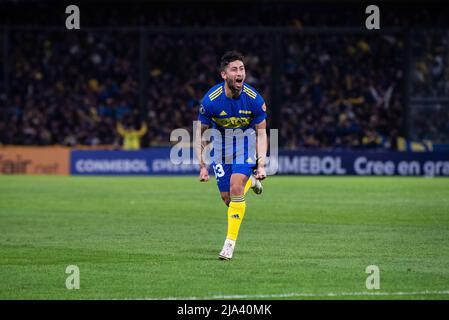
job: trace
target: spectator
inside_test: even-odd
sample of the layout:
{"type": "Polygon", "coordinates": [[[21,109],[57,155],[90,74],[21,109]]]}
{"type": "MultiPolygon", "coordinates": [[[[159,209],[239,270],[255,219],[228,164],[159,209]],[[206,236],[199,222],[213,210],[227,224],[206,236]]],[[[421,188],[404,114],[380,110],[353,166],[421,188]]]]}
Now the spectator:
{"type": "Polygon", "coordinates": [[[122,123],[118,122],[117,125],[117,130],[120,135],[123,139],[123,150],[136,150],[140,149],[142,136],[147,132],[147,128],[146,123],[142,122],[140,127],[141,128],[137,129],[132,125],[125,127],[122,123]]]}

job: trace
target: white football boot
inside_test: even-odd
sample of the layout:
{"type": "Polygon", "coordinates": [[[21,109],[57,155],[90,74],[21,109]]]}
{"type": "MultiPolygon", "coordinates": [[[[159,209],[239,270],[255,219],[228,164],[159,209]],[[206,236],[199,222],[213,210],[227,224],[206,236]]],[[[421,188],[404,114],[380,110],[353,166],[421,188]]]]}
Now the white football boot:
{"type": "Polygon", "coordinates": [[[251,187],[255,194],[260,195],[263,191],[263,187],[260,181],[253,176],[255,175],[251,175],[251,187]]]}
{"type": "Polygon", "coordinates": [[[222,250],[219,255],[219,259],[224,260],[231,260],[233,255],[233,253],[235,246],[235,241],[227,239],[226,239],[222,250]]]}

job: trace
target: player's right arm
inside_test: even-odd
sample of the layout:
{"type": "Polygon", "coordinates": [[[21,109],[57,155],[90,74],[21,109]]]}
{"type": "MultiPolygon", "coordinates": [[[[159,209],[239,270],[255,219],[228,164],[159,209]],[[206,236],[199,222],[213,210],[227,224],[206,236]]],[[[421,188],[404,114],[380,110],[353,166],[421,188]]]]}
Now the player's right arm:
{"type": "Polygon", "coordinates": [[[202,139],[204,131],[208,129],[210,127],[209,126],[200,122],[199,123],[199,127],[197,131],[197,137],[196,148],[197,146],[196,152],[200,169],[200,173],[199,178],[201,182],[207,182],[209,179],[208,169],[206,163],[204,162],[203,155],[204,150],[206,147],[208,143],[208,141],[202,139]]]}
{"type": "Polygon", "coordinates": [[[199,111],[198,124],[199,128],[195,131],[197,132],[196,139],[196,151],[198,162],[200,166],[200,173],[199,178],[201,182],[207,182],[209,179],[208,169],[206,164],[204,161],[203,154],[206,147],[209,141],[203,140],[203,132],[210,128],[212,124],[211,119],[211,115],[209,102],[207,98],[204,98],[200,107],[199,111]]]}

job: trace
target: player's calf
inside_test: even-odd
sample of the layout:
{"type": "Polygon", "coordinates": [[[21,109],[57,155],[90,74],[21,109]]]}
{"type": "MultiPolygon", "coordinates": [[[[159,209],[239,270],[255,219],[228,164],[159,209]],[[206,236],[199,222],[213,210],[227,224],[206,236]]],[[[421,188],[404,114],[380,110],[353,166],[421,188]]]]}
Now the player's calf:
{"type": "Polygon", "coordinates": [[[226,196],[229,196],[230,200],[227,213],[228,217],[228,227],[226,239],[225,244],[222,250],[219,255],[219,258],[223,260],[228,260],[232,259],[233,252],[238,235],[241,224],[245,214],[246,205],[244,193],[245,186],[247,182],[248,176],[239,173],[231,175],[230,186],[230,191],[227,195],[222,192],[222,197],[225,202],[226,196]]]}
{"type": "Polygon", "coordinates": [[[229,206],[230,201],[231,201],[229,192],[221,192],[221,197],[226,206],[230,207],[229,206]]]}

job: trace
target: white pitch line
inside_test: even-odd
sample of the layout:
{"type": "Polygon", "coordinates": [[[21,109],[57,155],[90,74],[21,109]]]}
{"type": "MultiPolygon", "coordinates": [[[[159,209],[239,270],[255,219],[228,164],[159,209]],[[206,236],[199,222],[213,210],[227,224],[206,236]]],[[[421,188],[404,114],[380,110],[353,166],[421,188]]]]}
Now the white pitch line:
{"type": "Polygon", "coordinates": [[[348,296],[352,297],[373,296],[403,296],[426,295],[449,295],[449,290],[435,291],[427,291],[405,292],[350,292],[328,293],[296,293],[274,294],[265,294],[243,295],[220,295],[205,297],[176,297],[154,298],[150,298],[138,299],[141,300],[205,300],[228,299],[239,299],[270,298],[278,298],[301,297],[331,297],[348,296]]]}

